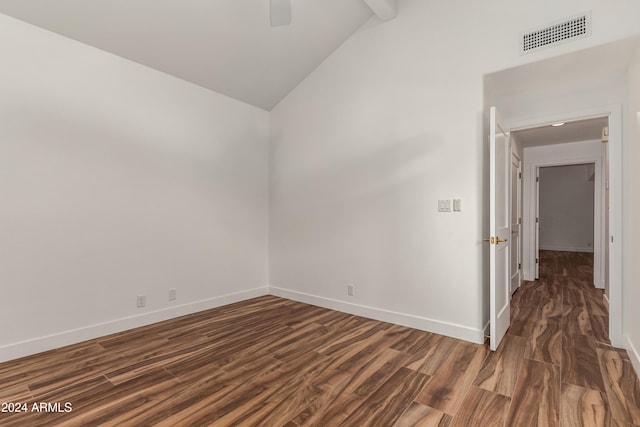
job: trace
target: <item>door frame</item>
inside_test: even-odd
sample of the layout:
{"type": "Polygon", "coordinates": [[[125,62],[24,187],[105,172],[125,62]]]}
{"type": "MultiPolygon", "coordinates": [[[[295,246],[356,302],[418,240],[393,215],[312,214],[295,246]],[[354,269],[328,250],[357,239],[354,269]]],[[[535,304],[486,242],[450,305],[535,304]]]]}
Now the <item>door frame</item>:
{"type": "Polygon", "coordinates": [[[516,255],[517,286],[513,287],[514,272],[510,269],[510,291],[512,295],[521,285],[523,276],[522,271],[522,245],[523,223],[522,224],[523,210],[522,202],[523,198],[523,188],[522,161],[521,156],[517,151],[514,144],[512,144],[511,155],[511,159],[510,190],[511,199],[510,210],[510,218],[514,219],[513,205],[514,207],[514,196],[515,194],[516,218],[516,224],[511,223],[512,235],[514,227],[517,227],[517,233],[518,239],[517,243],[512,240],[511,249],[511,262],[516,255]],[[517,160],[517,167],[515,167],[516,176],[515,183],[513,177],[514,159],[517,160]]]}
{"type": "Polygon", "coordinates": [[[617,347],[623,347],[622,318],[622,218],[622,167],[623,163],[622,152],[622,104],[613,104],[583,110],[548,114],[543,116],[511,119],[506,125],[508,127],[507,131],[514,131],[534,128],[558,122],[566,122],[601,117],[608,117],[609,127],[608,156],[608,193],[609,197],[608,228],[609,233],[605,240],[609,253],[609,265],[607,277],[609,285],[609,334],[612,344],[617,347]]]}
{"type": "Polygon", "coordinates": [[[604,155],[600,156],[584,156],[567,159],[559,159],[531,162],[527,189],[533,195],[530,199],[536,206],[529,206],[528,224],[535,227],[535,245],[529,245],[529,265],[535,264],[535,279],[539,279],[539,265],[536,261],[539,257],[539,222],[533,221],[533,217],[539,218],[539,211],[540,207],[539,196],[540,192],[539,185],[540,168],[549,167],[588,164],[594,164],[594,185],[593,224],[594,260],[593,281],[596,288],[604,289],[606,279],[605,275],[606,269],[605,263],[606,259],[606,215],[605,196],[604,155]]]}

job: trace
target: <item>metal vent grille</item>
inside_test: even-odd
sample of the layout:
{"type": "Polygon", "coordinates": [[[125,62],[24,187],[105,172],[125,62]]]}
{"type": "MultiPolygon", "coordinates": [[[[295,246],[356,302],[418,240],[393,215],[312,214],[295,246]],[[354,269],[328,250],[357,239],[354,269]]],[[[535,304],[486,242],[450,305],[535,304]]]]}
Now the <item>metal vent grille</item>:
{"type": "Polygon", "coordinates": [[[586,13],[568,19],[550,26],[524,34],[522,38],[522,53],[529,53],[543,48],[550,47],[568,41],[580,38],[591,36],[591,13],[586,13]]]}

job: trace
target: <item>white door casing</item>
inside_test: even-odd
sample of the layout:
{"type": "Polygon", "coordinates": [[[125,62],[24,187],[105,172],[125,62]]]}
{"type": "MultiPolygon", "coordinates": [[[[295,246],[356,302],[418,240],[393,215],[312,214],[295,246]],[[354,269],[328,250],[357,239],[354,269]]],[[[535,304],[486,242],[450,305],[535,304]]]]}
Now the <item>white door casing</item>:
{"type": "Polygon", "coordinates": [[[509,136],[499,124],[504,122],[499,118],[495,107],[490,108],[490,134],[489,138],[490,158],[490,235],[489,239],[490,251],[490,350],[496,351],[510,324],[510,274],[509,269],[511,236],[510,217],[510,174],[511,150],[509,136]]]}
{"type": "MultiPolygon", "coordinates": [[[[603,226],[602,249],[609,251],[608,272],[601,277],[609,283],[609,333],[613,346],[624,347],[622,313],[622,194],[622,136],[623,132],[622,119],[622,104],[612,104],[582,110],[547,114],[535,117],[512,118],[508,124],[510,132],[529,129],[558,122],[567,122],[607,116],[609,123],[608,161],[609,165],[607,179],[603,179],[603,194],[606,190],[609,196],[608,215],[604,217],[608,222],[608,230],[603,226]]],[[[535,280],[534,262],[535,258],[535,247],[533,242],[535,213],[532,207],[537,205],[535,198],[535,191],[527,182],[535,182],[535,168],[541,166],[549,166],[550,164],[538,165],[527,161],[529,155],[525,152],[524,157],[523,176],[525,180],[523,184],[523,240],[523,280],[535,280]]],[[[564,155],[562,163],[593,162],[593,158],[575,159],[564,155]]],[[[602,265],[604,273],[606,267],[602,265]]]]}
{"type": "Polygon", "coordinates": [[[539,280],[539,251],[540,253],[539,245],[540,239],[539,204],[539,167],[535,167],[535,219],[534,217],[535,224],[535,280],[539,280]]]}
{"type": "Polygon", "coordinates": [[[521,284],[521,268],[522,264],[521,245],[521,229],[522,225],[521,198],[522,184],[521,161],[517,153],[512,150],[511,157],[511,175],[510,179],[511,197],[511,212],[510,216],[511,234],[511,242],[510,247],[511,251],[510,278],[510,293],[513,294],[521,284]]]}

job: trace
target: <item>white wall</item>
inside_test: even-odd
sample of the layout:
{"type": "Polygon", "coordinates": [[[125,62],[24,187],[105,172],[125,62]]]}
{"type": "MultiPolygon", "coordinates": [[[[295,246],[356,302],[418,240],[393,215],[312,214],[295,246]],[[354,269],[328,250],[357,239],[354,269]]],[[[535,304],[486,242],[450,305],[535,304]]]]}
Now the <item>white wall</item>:
{"type": "Polygon", "coordinates": [[[624,207],[623,225],[624,229],[623,244],[624,249],[623,270],[623,301],[624,323],[623,332],[626,338],[626,347],[634,364],[636,372],[640,373],[640,310],[638,310],[638,301],[640,301],[640,265],[637,260],[640,253],[640,225],[638,221],[640,214],[640,172],[637,166],[640,162],[640,47],[636,51],[633,64],[629,71],[629,102],[627,112],[627,132],[628,144],[625,144],[624,161],[625,173],[628,177],[628,185],[625,186],[623,199],[624,207]]]}
{"type": "Polygon", "coordinates": [[[609,1],[519,2],[504,0],[481,2],[403,0],[397,19],[381,24],[374,19],[361,28],[272,111],[270,272],[274,292],[301,300],[399,322],[480,342],[488,319],[486,277],[482,241],[486,202],[483,136],[483,76],[488,73],[615,40],[640,31],[634,17],[640,15],[640,3],[628,0],[609,1]],[[590,9],[593,13],[594,36],[525,57],[517,53],[520,33],[590,9]],[[437,213],[437,199],[463,198],[463,213],[437,213]],[[350,282],[356,286],[356,296],[348,297],[345,290],[350,282]]]}
{"type": "Polygon", "coordinates": [[[268,153],[269,119],[266,112],[123,59],[0,15],[0,257],[0,326],[0,361],[267,292],[268,276],[268,153]],[[147,295],[147,307],[136,309],[137,294],[147,295]],[[169,288],[177,289],[177,301],[168,302],[169,288]]]}
{"type": "Polygon", "coordinates": [[[593,252],[594,238],[594,177],[595,169],[593,164],[579,164],[581,165],[557,166],[540,168],[539,175],[539,241],[540,249],[549,250],[589,252],[593,252]]]}

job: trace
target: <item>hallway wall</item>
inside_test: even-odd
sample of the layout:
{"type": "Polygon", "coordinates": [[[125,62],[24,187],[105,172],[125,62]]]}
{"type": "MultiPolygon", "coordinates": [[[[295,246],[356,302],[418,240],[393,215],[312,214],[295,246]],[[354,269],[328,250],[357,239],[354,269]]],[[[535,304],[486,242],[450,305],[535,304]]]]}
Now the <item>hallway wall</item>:
{"type": "Polygon", "coordinates": [[[624,206],[623,230],[624,234],[622,238],[624,250],[623,269],[623,293],[624,297],[623,304],[624,321],[623,332],[626,338],[626,347],[634,364],[636,372],[640,373],[640,311],[637,304],[640,300],[640,263],[638,263],[638,254],[640,254],[640,225],[637,219],[640,215],[640,171],[638,167],[640,163],[640,45],[635,54],[633,62],[628,74],[629,82],[629,101],[626,119],[626,136],[629,143],[625,144],[624,159],[625,174],[628,178],[629,185],[626,186],[623,200],[624,206]]]}
{"type": "Polygon", "coordinates": [[[539,244],[541,250],[550,250],[580,252],[593,252],[594,236],[594,164],[583,164],[540,168],[539,197],[539,244]]]}

